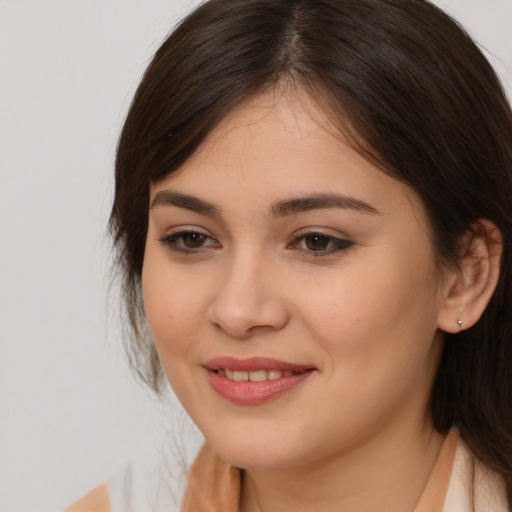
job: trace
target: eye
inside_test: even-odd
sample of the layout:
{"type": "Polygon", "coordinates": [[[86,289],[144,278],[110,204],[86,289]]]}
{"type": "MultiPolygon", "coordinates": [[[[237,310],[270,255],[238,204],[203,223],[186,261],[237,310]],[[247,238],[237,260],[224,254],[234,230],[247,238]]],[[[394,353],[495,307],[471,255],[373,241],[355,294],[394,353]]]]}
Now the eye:
{"type": "Polygon", "coordinates": [[[203,246],[205,243],[207,238],[205,234],[194,232],[188,232],[181,235],[181,239],[184,246],[194,249],[203,246]]]}
{"type": "Polygon", "coordinates": [[[178,232],[165,236],[159,240],[170,249],[176,252],[189,253],[196,253],[202,250],[218,247],[221,245],[215,239],[201,232],[192,230],[186,230],[178,232]]]}
{"type": "Polygon", "coordinates": [[[328,237],[321,234],[313,234],[304,236],[303,241],[308,250],[315,251],[324,251],[330,248],[333,241],[332,239],[328,237]]]}
{"type": "Polygon", "coordinates": [[[296,238],[288,247],[293,249],[297,249],[315,256],[321,256],[328,255],[345,250],[352,246],[353,242],[320,232],[308,232],[296,238]]]}

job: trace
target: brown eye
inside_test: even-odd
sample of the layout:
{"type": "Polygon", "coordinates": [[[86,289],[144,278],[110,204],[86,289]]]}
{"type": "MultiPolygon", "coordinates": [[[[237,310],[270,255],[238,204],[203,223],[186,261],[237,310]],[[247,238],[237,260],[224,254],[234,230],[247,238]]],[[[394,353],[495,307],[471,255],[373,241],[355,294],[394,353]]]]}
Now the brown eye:
{"type": "Polygon", "coordinates": [[[332,238],[319,234],[312,234],[304,237],[304,241],[306,246],[308,250],[315,251],[323,251],[329,248],[332,241],[332,238]]]}
{"type": "Polygon", "coordinates": [[[330,256],[345,251],[354,245],[352,241],[319,232],[310,232],[303,235],[299,236],[288,245],[287,249],[295,249],[300,251],[304,254],[317,257],[326,256],[330,256]]]}
{"type": "Polygon", "coordinates": [[[188,233],[184,233],[182,236],[183,245],[188,248],[192,249],[201,247],[205,244],[207,236],[203,234],[196,232],[190,232],[188,233]]]}
{"type": "Polygon", "coordinates": [[[192,255],[195,254],[202,254],[207,250],[221,247],[220,246],[219,242],[210,236],[198,231],[187,230],[179,232],[163,237],[160,240],[166,247],[175,252],[192,255]]]}

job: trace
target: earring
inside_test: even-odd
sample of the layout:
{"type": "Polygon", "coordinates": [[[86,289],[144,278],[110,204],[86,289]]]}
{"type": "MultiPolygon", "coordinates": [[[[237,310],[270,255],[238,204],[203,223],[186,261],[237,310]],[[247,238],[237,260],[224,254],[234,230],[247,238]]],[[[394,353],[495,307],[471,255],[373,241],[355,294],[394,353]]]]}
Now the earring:
{"type": "Polygon", "coordinates": [[[462,329],[462,321],[459,319],[457,322],[457,324],[460,332],[462,329]]]}

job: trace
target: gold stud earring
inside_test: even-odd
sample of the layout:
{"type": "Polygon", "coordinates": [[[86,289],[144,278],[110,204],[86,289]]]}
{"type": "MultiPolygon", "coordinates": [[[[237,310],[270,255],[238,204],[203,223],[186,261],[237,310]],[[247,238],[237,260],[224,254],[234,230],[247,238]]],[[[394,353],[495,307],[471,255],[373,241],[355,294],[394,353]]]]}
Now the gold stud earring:
{"type": "Polygon", "coordinates": [[[462,331],[462,321],[459,319],[457,322],[457,324],[460,332],[461,329],[462,331]]]}

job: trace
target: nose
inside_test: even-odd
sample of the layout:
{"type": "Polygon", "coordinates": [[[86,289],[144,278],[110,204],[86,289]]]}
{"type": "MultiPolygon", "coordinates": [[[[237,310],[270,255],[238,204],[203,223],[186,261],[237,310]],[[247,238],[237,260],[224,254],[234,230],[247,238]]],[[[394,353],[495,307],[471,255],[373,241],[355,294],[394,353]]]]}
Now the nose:
{"type": "Polygon", "coordinates": [[[249,338],[257,332],[281,330],[288,323],[290,316],[286,301],[279,290],[278,270],[272,261],[266,262],[256,255],[249,255],[245,254],[226,262],[225,267],[219,276],[217,287],[208,311],[209,321],[234,338],[244,339],[249,338]]]}

